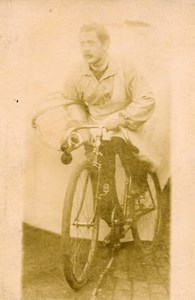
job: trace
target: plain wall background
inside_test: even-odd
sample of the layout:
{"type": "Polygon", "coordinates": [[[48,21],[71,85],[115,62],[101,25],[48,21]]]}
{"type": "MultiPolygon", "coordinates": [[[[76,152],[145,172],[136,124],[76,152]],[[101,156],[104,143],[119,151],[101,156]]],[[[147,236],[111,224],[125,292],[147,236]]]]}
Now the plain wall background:
{"type": "Polygon", "coordinates": [[[24,206],[24,220],[30,224],[57,232],[60,232],[61,217],[65,191],[70,172],[74,164],[81,159],[79,154],[75,153],[74,163],[69,166],[63,166],[60,161],[60,154],[43,146],[30,128],[30,121],[33,113],[42,101],[47,101],[47,93],[58,91],[62,88],[64,80],[74,62],[79,61],[81,57],[78,40],[78,32],[81,24],[96,21],[103,22],[107,27],[111,37],[110,53],[115,56],[128,57],[138,66],[149,82],[156,97],[157,105],[155,114],[148,124],[148,134],[161,155],[163,151],[162,171],[162,186],[166,181],[168,172],[169,146],[169,132],[171,92],[170,88],[171,76],[170,72],[171,68],[172,43],[171,36],[167,34],[162,19],[168,26],[170,22],[170,16],[163,20],[163,6],[153,6],[155,13],[151,11],[150,6],[132,3],[120,1],[113,2],[105,1],[97,3],[88,1],[75,3],[70,1],[65,4],[61,1],[57,4],[44,4],[37,6],[36,2],[31,6],[31,10],[28,14],[26,40],[24,52],[26,77],[25,82],[26,108],[27,116],[26,121],[27,137],[26,144],[27,150],[26,177],[26,190],[24,206]]]}

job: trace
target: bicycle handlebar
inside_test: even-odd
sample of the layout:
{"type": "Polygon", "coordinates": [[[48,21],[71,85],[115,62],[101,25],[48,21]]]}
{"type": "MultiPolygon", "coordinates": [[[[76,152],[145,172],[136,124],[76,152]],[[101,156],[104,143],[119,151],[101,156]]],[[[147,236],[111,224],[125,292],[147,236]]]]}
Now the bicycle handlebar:
{"type": "Polygon", "coordinates": [[[103,136],[104,132],[104,131],[108,131],[106,127],[105,126],[97,125],[79,125],[81,126],[72,127],[67,134],[67,136],[66,140],[61,146],[61,150],[64,152],[61,158],[61,160],[64,164],[68,164],[72,161],[72,157],[71,152],[81,146],[84,142],[82,137],[83,136],[76,132],[79,130],[86,129],[99,129],[99,133],[96,134],[96,145],[99,145],[100,141],[100,138],[103,136]],[[97,138],[99,138],[99,140],[97,143],[97,138]]]}
{"type": "Polygon", "coordinates": [[[96,137],[100,137],[103,136],[104,132],[109,130],[104,126],[98,125],[90,125],[86,124],[88,125],[83,125],[72,127],[69,129],[65,142],[62,144],[61,149],[63,151],[67,150],[68,147],[70,152],[83,144],[83,139],[81,134],[77,133],[78,130],[87,129],[99,129],[99,135],[97,132],[96,137]]]}
{"type": "Polygon", "coordinates": [[[71,132],[76,131],[82,129],[99,129],[103,130],[101,129],[106,129],[106,131],[110,131],[104,126],[100,125],[93,125],[85,124],[87,125],[83,125],[72,127],[70,129],[70,133],[73,133],[71,132]]]}
{"type": "MultiPolygon", "coordinates": [[[[91,129],[96,129],[98,130],[95,134],[96,145],[100,144],[100,138],[105,134],[110,131],[114,131],[113,130],[109,130],[105,125],[95,124],[85,124],[81,125],[72,127],[66,129],[66,135],[64,139],[64,141],[58,150],[59,151],[60,150],[65,153],[64,154],[63,163],[67,164],[71,162],[72,158],[71,157],[71,152],[84,144],[84,141],[82,135],[76,131],[80,130],[91,129]],[[64,161],[69,161],[65,163],[64,161]]],[[[119,126],[119,128],[123,135],[123,137],[126,141],[126,142],[130,143],[129,138],[126,133],[125,128],[119,126]]],[[[35,128],[39,128],[36,123],[36,118],[33,118],[33,124],[35,128]]]]}

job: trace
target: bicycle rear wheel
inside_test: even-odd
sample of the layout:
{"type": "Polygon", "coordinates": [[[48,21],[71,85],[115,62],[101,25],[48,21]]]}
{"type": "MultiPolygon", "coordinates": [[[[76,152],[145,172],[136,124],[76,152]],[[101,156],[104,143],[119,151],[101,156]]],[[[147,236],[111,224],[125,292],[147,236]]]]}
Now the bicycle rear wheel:
{"type": "Polygon", "coordinates": [[[157,244],[160,235],[162,218],[161,190],[157,175],[154,173],[147,173],[147,190],[143,199],[141,200],[135,199],[134,208],[134,221],[132,227],[132,231],[133,237],[135,241],[135,244],[143,250],[153,250],[157,244]]]}
{"type": "Polygon", "coordinates": [[[99,218],[97,208],[97,204],[95,200],[92,183],[92,178],[95,174],[94,168],[90,162],[86,161],[79,165],[70,178],[66,194],[65,199],[62,223],[62,234],[61,238],[63,263],[64,273],[67,281],[72,288],[76,290],[80,289],[87,281],[95,252],[98,240],[99,218]]]}

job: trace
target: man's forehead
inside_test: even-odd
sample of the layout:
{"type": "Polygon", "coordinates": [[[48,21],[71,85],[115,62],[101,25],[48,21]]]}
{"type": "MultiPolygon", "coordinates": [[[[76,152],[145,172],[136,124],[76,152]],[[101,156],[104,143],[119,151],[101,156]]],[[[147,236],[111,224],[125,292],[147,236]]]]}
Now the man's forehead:
{"type": "Polygon", "coordinates": [[[88,31],[84,32],[84,31],[79,33],[79,38],[80,42],[82,40],[98,40],[97,34],[95,30],[90,30],[92,31],[88,31]]]}

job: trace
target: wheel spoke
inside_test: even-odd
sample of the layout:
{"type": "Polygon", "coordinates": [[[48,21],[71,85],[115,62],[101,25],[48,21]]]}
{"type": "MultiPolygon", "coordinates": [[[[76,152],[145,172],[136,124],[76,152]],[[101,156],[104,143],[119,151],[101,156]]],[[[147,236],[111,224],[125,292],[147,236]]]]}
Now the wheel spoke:
{"type": "Polygon", "coordinates": [[[159,235],[161,222],[160,199],[160,192],[155,181],[154,176],[148,173],[148,178],[147,182],[148,188],[143,198],[137,203],[137,207],[135,210],[135,220],[132,231],[136,241],[138,245],[145,249],[152,249],[156,242],[159,235]]]}
{"type": "Polygon", "coordinates": [[[65,275],[70,285],[74,288],[80,288],[84,283],[87,278],[89,269],[92,263],[93,258],[98,236],[98,224],[97,219],[98,217],[96,213],[94,203],[94,199],[91,175],[91,165],[85,161],[75,173],[70,180],[70,191],[67,191],[67,198],[65,202],[69,201],[69,211],[68,211],[65,203],[64,210],[64,228],[69,228],[69,231],[65,230],[66,234],[64,237],[64,245],[66,256],[64,260],[64,269],[65,275]],[[87,226],[87,224],[91,224],[93,220],[94,224],[91,226],[87,226]]]}

